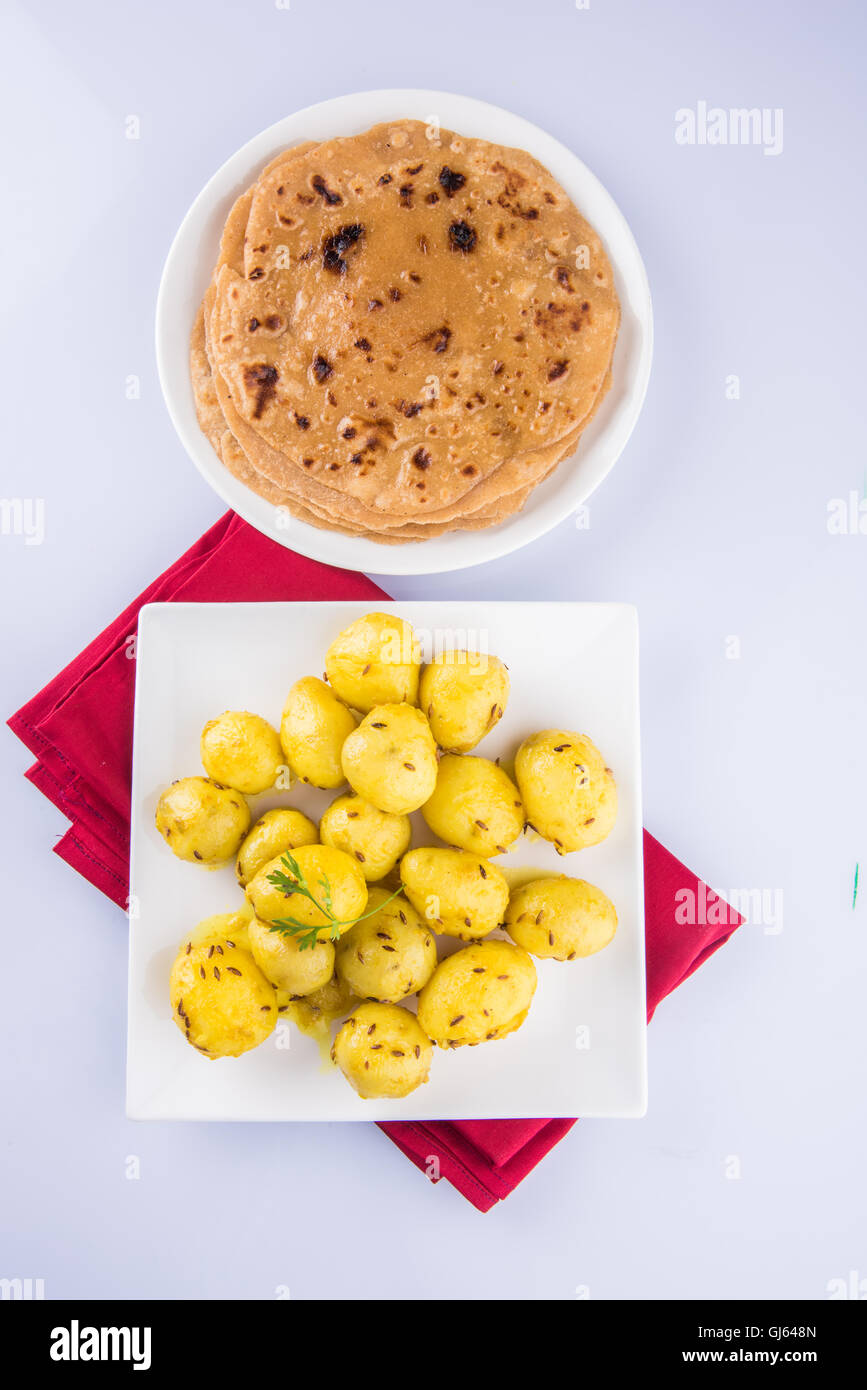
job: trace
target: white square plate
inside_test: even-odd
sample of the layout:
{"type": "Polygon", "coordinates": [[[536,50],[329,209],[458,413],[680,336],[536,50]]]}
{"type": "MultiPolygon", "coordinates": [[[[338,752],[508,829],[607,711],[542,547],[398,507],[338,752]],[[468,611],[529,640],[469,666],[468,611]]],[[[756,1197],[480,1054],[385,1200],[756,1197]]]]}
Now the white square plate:
{"type": "MultiPolygon", "coordinates": [[[[537,961],[538,987],[528,1019],[516,1033],[489,1045],[435,1052],[429,1083],[401,1101],[362,1101],[322,1056],[316,1043],[283,1020],[267,1043],[237,1060],[207,1061],[188,1046],[172,1020],[168,1000],[169,971],[179,943],[192,926],[210,914],[235,910],[243,901],[231,866],[210,872],[173,858],[153,824],[158,796],[175,777],[200,773],[199,735],[206,720],[229,708],[251,709],[278,724],[285,696],[296,678],[323,671],[325,651],[335,635],[367,610],[369,603],[156,604],[143,607],[139,618],[132,802],[131,894],[127,1111],[132,1119],[283,1120],[468,1119],[542,1116],[640,1116],[646,1108],[644,924],[636,613],[621,604],[410,602],[378,606],[412,622],[427,652],[432,642],[479,648],[497,654],[510,669],[511,694],[504,718],[476,752],[509,761],[523,738],[541,728],[560,727],[586,733],[599,745],[619,784],[619,814],[614,830],[602,845],[561,858],[548,843],[527,835],[499,863],[585,877],[608,893],[618,910],[619,928],[612,944],[596,956],[568,963],[537,961]]],[[[274,805],[293,804],[317,819],[334,795],[304,786],[251,798],[253,817],[274,805]]],[[[436,842],[417,814],[414,843],[436,842]]]]}

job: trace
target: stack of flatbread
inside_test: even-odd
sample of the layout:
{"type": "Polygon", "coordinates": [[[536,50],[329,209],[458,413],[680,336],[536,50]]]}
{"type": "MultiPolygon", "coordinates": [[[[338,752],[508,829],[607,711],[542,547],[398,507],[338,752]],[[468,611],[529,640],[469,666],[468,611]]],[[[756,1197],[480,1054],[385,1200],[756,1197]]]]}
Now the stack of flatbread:
{"type": "Polygon", "coordinates": [[[191,367],[200,425],[227,469],[260,496],[309,524],[388,543],[421,540],[453,530],[486,528],[519,511],[532,491],[575,447],[608,387],[620,313],[612,272],[599,238],[546,169],[528,154],[409,121],[377,126],[363,135],[294,147],[274,159],[233,206],[224,228],[216,267],[192,332],[191,367]]]}

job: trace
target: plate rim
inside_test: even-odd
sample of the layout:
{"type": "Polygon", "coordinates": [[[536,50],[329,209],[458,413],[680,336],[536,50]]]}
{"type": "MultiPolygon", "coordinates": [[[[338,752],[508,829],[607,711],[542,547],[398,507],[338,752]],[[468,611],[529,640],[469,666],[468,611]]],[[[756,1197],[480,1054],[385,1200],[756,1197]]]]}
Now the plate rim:
{"type": "MultiPolygon", "coordinates": [[[[161,272],[155,312],[155,350],[161,391],[174,431],[197,470],[217,495],[249,524],[279,544],[309,558],[343,568],[379,575],[415,575],[454,572],[502,558],[536,541],[576,512],[608,476],[625,448],[641,414],[651,375],[654,333],[652,300],[646,268],[631,226],[606,186],[567,145],[527,118],[498,105],[471,96],[422,88],[379,88],[330,98],[289,113],[254,135],[224,160],[196,195],[175,232],[161,272]],[[640,332],[630,390],[604,428],[602,439],[591,443],[603,457],[592,478],[581,481],[581,471],[570,481],[567,469],[577,455],[569,456],[536,491],[547,503],[542,516],[524,509],[483,532],[452,532],[424,541],[390,546],[312,526],[293,517],[285,531],[273,525],[274,507],[235,479],[221,463],[196,423],[189,371],[177,382],[170,360],[179,330],[172,286],[187,255],[200,248],[208,217],[223,198],[231,176],[234,196],[265,158],[260,147],[279,144],[284,127],[347,112],[347,128],[408,116],[406,107],[437,105],[457,104],[479,118],[515,122],[530,139],[521,145],[532,153],[535,140],[549,150],[541,162],[550,161],[552,149],[606,205],[610,223],[604,232],[594,225],[607,246],[613,227],[627,246],[628,277],[624,283],[623,258],[611,260],[623,304],[626,283],[635,294],[634,317],[640,332]],[[366,107],[393,104],[401,114],[363,114],[366,107]]],[[[184,358],[192,326],[191,322],[184,327],[184,358]]],[[[445,111],[443,125],[452,126],[445,111]]],[[[502,143],[517,144],[512,137],[502,143]]]]}

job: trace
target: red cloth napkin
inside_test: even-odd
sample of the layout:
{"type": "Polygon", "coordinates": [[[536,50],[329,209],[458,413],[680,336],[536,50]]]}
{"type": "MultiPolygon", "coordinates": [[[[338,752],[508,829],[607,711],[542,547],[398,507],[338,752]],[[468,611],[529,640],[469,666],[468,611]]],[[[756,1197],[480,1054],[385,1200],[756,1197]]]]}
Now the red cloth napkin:
{"type": "MultiPolygon", "coordinates": [[[[183,601],[372,600],[389,597],[366,577],[302,558],[256,531],[231,512],[226,514],[52,681],[7,722],[38,760],[25,774],[72,822],[55,848],[56,853],[122,908],[127,904],[135,632],[139,607],[148,602],[183,601]]],[[[507,1195],[576,1122],[572,1119],[416,1123],[390,1122],[379,1126],[416,1165],[436,1180],[446,1177],[479,1209],[485,1211],[507,1195]]],[[[645,870],[648,1012],[727,940],[741,920],[731,909],[703,914],[722,917],[720,924],[684,927],[675,920],[676,894],[687,888],[699,893],[699,881],[645,831],[645,870]]],[[[708,904],[718,900],[708,891],[708,904]]]]}

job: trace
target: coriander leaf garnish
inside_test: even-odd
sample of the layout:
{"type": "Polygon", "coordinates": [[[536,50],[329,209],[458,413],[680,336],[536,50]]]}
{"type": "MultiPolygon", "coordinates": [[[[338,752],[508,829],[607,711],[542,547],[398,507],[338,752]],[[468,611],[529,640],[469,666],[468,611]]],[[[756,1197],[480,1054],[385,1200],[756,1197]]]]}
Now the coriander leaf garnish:
{"type": "Polygon", "coordinates": [[[329,926],[329,939],[338,940],[342,929],[377,913],[402,892],[399,887],[380,905],[355,918],[339,920],[334,910],[331,884],[326,874],[321,875],[318,884],[323,900],[319,901],[310,888],[302,868],[291,852],[287,851],[280,859],[286,871],[276,870],[267,876],[268,881],[287,895],[295,894],[310,901],[327,921],[320,926],[314,926],[290,916],[278,919],[268,924],[269,930],[298,939],[299,951],[314,947],[319,939],[319,933],[329,926]]]}

